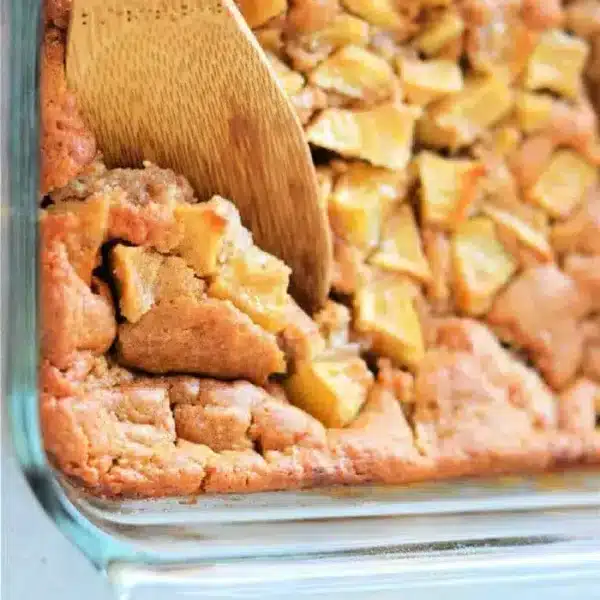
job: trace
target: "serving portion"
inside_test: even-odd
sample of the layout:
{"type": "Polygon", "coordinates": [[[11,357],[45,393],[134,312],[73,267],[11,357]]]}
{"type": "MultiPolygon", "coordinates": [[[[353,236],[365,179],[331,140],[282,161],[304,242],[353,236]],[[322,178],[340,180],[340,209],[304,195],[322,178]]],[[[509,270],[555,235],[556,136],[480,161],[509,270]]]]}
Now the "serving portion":
{"type": "Polygon", "coordinates": [[[449,0],[301,0],[239,1],[242,11],[296,107],[311,147],[334,239],[335,271],[330,300],[316,315],[304,314],[288,293],[289,267],[257,246],[229,199],[197,198],[187,181],[164,166],[147,163],[138,169],[107,168],[64,80],[64,47],[69,5],[55,0],[48,3],[42,66],[41,352],[40,377],[42,427],[48,454],[59,468],[97,494],[146,497],[217,492],[245,492],[373,481],[390,483],[600,462],[600,139],[591,97],[597,92],[600,49],[600,16],[597,1],[449,0]]]}

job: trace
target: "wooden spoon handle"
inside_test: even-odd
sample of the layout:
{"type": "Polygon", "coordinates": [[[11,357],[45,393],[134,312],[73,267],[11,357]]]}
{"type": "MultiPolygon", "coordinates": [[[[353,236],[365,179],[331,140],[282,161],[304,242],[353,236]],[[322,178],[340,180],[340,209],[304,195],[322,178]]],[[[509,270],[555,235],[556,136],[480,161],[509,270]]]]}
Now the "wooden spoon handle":
{"type": "Polygon", "coordinates": [[[332,246],[324,207],[319,204],[316,177],[302,127],[289,100],[277,82],[273,70],[232,0],[74,0],[67,56],[67,76],[76,93],[82,112],[97,136],[108,166],[134,166],[146,159],[186,175],[201,199],[216,193],[233,200],[260,247],[276,255],[293,268],[292,291],[304,307],[311,310],[323,304],[329,290],[332,246]]]}

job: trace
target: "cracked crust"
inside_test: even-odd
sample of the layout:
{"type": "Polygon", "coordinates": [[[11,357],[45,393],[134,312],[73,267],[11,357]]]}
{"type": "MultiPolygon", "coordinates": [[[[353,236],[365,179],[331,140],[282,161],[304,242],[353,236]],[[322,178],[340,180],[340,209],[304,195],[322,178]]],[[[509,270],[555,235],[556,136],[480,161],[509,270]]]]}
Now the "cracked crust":
{"type": "Polygon", "coordinates": [[[57,206],[71,202],[84,200],[93,195],[99,195],[107,198],[109,203],[109,215],[107,236],[111,239],[117,239],[138,246],[153,248],[161,252],[169,252],[181,242],[183,234],[182,226],[175,217],[175,210],[178,205],[197,202],[190,185],[185,178],[168,169],[162,169],[150,163],[146,163],[143,169],[117,169],[109,170],[99,161],[80,172],[78,177],[62,188],[52,193],[51,197],[57,206]]]}
{"type": "Polygon", "coordinates": [[[76,359],[79,351],[88,350],[97,356],[105,353],[110,347],[115,339],[117,328],[110,291],[103,282],[95,279],[90,287],[78,276],[69,260],[65,244],[53,243],[41,249],[41,259],[40,276],[41,337],[40,341],[42,358],[49,360],[57,368],[68,369],[76,359]]]}
{"type": "Polygon", "coordinates": [[[285,361],[275,337],[254,324],[248,316],[237,309],[230,302],[207,298],[197,301],[187,297],[159,303],[142,317],[137,323],[124,323],[118,328],[117,355],[121,364],[157,374],[177,372],[184,373],[199,373],[231,379],[246,379],[264,384],[270,374],[285,372],[285,361]]]}
{"type": "MultiPolygon", "coordinates": [[[[67,88],[65,69],[65,50],[64,33],[57,29],[49,28],[45,34],[42,50],[40,90],[41,100],[41,161],[40,190],[42,197],[57,188],[65,186],[89,164],[93,161],[96,154],[96,143],[95,138],[82,119],[77,109],[74,96],[67,88]]],[[[55,14],[55,18],[62,19],[58,12],[58,5],[48,13],[55,14]]]]}
{"type": "Polygon", "coordinates": [[[570,382],[579,369],[583,351],[583,335],[580,325],[581,320],[588,310],[589,306],[574,280],[553,265],[529,268],[515,279],[497,298],[488,316],[489,323],[496,329],[503,340],[529,352],[532,359],[553,387],[560,389],[570,382]]]}
{"type": "Polygon", "coordinates": [[[585,378],[580,378],[561,394],[559,401],[559,416],[561,429],[577,437],[583,444],[583,456],[587,462],[596,462],[600,460],[600,431],[596,426],[597,416],[600,405],[600,384],[585,378]]]}
{"type": "Polygon", "coordinates": [[[547,468],[567,454],[570,461],[597,460],[597,436],[590,424],[590,382],[578,383],[574,392],[561,396],[561,411],[577,402],[583,419],[570,410],[560,446],[552,428],[540,427],[523,407],[508,401],[514,390],[511,384],[496,380],[481,358],[462,350],[441,349],[432,351],[415,383],[414,430],[404,412],[391,376],[382,376],[374,386],[360,416],[348,428],[325,430],[322,425],[283,399],[247,382],[232,383],[189,377],[165,377],[158,379],[127,375],[121,369],[83,355],[76,372],[58,374],[49,366],[42,370],[42,425],[48,451],[61,469],[93,491],[104,495],[153,497],[202,493],[236,493],[372,482],[396,484],[438,478],[512,471],[532,471],[547,468]],[[587,445],[581,445],[582,431],[587,445]],[[458,409],[461,419],[452,414],[458,409]]]}

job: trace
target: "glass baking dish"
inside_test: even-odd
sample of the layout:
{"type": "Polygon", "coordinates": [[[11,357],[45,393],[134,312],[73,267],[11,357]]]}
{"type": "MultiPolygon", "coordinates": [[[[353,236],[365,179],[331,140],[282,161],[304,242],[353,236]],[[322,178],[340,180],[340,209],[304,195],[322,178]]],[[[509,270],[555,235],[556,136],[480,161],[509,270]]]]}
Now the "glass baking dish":
{"type": "Polygon", "coordinates": [[[24,471],[38,499],[58,525],[98,568],[106,572],[123,598],[201,597],[206,598],[268,598],[318,596],[353,598],[396,598],[403,591],[416,600],[442,593],[448,598],[504,598],[512,592],[526,598],[543,594],[548,598],[598,597],[600,586],[600,472],[587,470],[523,477],[511,477],[391,487],[375,486],[239,496],[205,496],[196,500],[112,501],[92,497],[69,483],[48,465],[41,441],[36,386],[37,373],[36,266],[38,128],[36,56],[39,43],[40,1],[16,0],[2,7],[11,14],[2,23],[4,39],[10,30],[9,81],[3,68],[3,127],[9,138],[3,158],[2,225],[2,338],[4,359],[4,397],[8,399],[14,442],[24,471]]]}

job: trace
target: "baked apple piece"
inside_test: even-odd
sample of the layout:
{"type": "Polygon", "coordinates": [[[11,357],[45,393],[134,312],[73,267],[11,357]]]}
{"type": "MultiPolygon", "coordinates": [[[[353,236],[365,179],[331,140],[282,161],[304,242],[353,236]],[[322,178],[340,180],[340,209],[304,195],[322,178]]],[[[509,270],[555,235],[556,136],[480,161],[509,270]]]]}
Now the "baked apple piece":
{"type": "Polygon", "coordinates": [[[290,269],[278,259],[254,246],[252,246],[242,253],[238,253],[225,264],[214,278],[208,289],[208,295],[231,301],[236,307],[250,316],[252,320],[268,331],[277,333],[285,327],[285,313],[288,300],[287,290],[289,283],[290,269]]]}
{"type": "Polygon", "coordinates": [[[244,378],[263,383],[271,373],[286,371],[284,357],[273,335],[263,330],[230,302],[208,297],[205,292],[205,284],[181,258],[161,255],[151,250],[117,245],[112,251],[112,267],[119,291],[121,312],[129,321],[119,326],[117,350],[120,361],[125,365],[154,373],[180,372],[205,374],[229,379],[244,378]]]}
{"type": "Polygon", "coordinates": [[[355,327],[358,332],[369,337],[371,349],[379,354],[391,358],[398,364],[416,368],[424,354],[424,341],[418,314],[414,302],[414,288],[410,282],[400,277],[389,277],[375,281],[359,290],[355,298],[355,327]]]}
{"type": "Polygon", "coordinates": [[[292,402],[316,418],[327,427],[344,427],[354,420],[367,398],[373,378],[364,361],[358,356],[346,356],[342,354],[330,357],[322,356],[314,360],[301,362],[296,367],[296,371],[286,381],[285,388],[292,402]]]}

